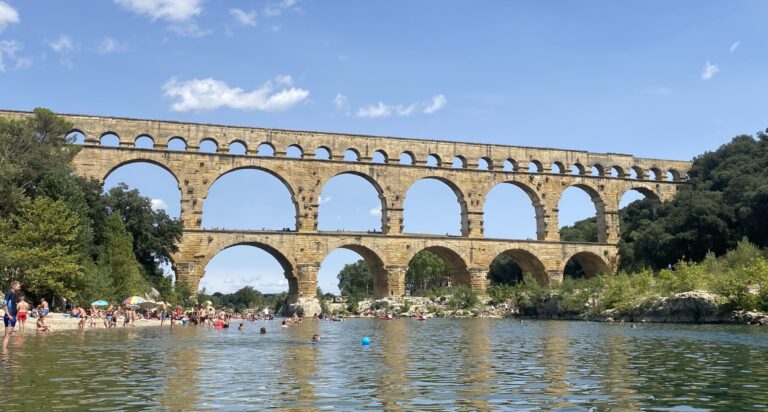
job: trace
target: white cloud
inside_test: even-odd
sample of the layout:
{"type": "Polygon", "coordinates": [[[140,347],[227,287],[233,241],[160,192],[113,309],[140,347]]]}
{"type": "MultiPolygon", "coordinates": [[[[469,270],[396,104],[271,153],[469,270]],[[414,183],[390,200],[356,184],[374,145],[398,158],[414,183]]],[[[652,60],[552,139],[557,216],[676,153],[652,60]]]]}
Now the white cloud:
{"type": "Polygon", "coordinates": [[[247,26],[256,26],[256,11],[251,11],[250,13],[246,12],[241,9],[237,8],[233,8],[228,11],[232,17],[240,23],[247,26]]]}
{"type": "Polygon", "coordinates": [[[17,69],[21,68],[26,67],[24,63],[20,64],[21,61],[29,63],[29,59],[24,59],[17,56],[17,52],[23,48],[23,44],[15,40],[0,40],[0,72],[6,72],[5,60],[6,56],[9,60],[15,61],[17,69]]]}
{"type": "Polygon", "coordinates": [[[433,97],[431,103],[421,102],[413,103],[408,105],[400,104],[392,105],[386,104],[380,101],[375,105],[369,105],[358,108],[356,113],[357,117],[372,118],[388,117],[394,114],[398,116],[409,116],[413,114],[418,110],[426,114],[432,114],[443,108],[447,104],[447,100],[444,95],[440,94],[433,97]]]}
{"type": "Polygon", "coordinates": [[[293,10],[298,10],[297,3],[299,2],[296,0],[278,0],[266,6],[264,10],[264,15],[268,17],[276,17],[281,15],[284,11],[293,10]]]}
{"type": "Polygon", "coordinates": [[[377,206],[369,210],[369,215],[374,216],[380,217],[382,214],[381,206],[377,206]]]}
{"type": "Polygon", "coordinates": [[[106,37],[102,39],[97,48],[97,52],[100,54],[107,54],[121,52],[127,50],[126,46],[115,39],[111,37],[106,37]]]}
{"type": "Polygon", "coordinates": [[[717,65],[713,64],[711,64],[708,60],[707,62],[703,69],[701,76],[702,80],[707,80],[711,79],[714,75],[718,73],[720,70],[717,65]]]}
{"type": "Polygon", "coordinates": [[[322,195],[319,197],[318,204],[323,204],[328,203],[332,200],[332,196],[323,197],[322,195]]]}
{"type": "Polygon", "coordinates": [[[392,106],[387,105],[380,101],[377,105],[371,105],[359,108],[357,112],[357,116],[360,117],[370,118],[389,117],[392,113],[392,106]]]}
{"type": "Polygon", "coordinates": [[[730,46],[729,51],[730,52],[734,52],[740,45],[740,41],[736,41],[730,46]]]}
{"type": "Polygon", "coordinates": [[[167,208],[167,203],[162,199],[152,199],[151,202],[151,208],[154,210],[166,210],[167,208]]]}
{"type": "Polygon", "coordinates": [[[309,91],[300,88],[290,87],[292,83],[290,76],[279,76],[272,81],[268,81],[253,91],[247,92],[238,87],[231,87],[225,82],[211,78],[201,79],[196,79],[180,82],[176,78],[172,78],[162,86],[162,90],[166,96],[176,100],[170,108],[174,111],[180,112],[194,110],[213,110],[223,107],[245,110],[253,110],[270,112],[283,111],[289,109],[309,97],[309,91]],[[282,86],[282,89],[276,90],[276,86],[282,86]]]}
{"type": "Polygon", "coordinates": [[[118,5],[134,13],[147,16],[153,21],[160,19],[176,23],[188,21],[198,15],[202,12],[202,0],[114,0],[118,5]]]}
{"type": "Polygon", "coordinates": [[[447,100],[444,95],[440,94],[433,97],[432,102],[429,106],[424,109],[424,113],[428,114],[432,114],[443,108],[447,104],[447,100]]]}
{"type": "Polygon", "coordinates": [[[350,111],[350,107],[349,105],[346,97],[340,93],[337,93],[336,97],[333,100],[334,105],[339,109],[342,110],[348,115],[350,114],[349,109],[350,111]]]}
{"type": "Polygon", "coordinates": [[[204,0],[113,0],[119,5],[125,9],[137,14],[149,17],[151,21],[162,20],[171,23],[168,29],[182,36],[189,37],[201,37],[210,34],[211,30],[201,30],[194,21],[194,18],[202,13],[203,9],[202,4],[204,0]]]}
{"type": "Polygon", "coordinates": [[[71,38],[68,35],[62,34],[55,40],[51,42],[48,42],[49,47],[56,53],[65,54],[70,52],[74,50],[74,45],[71,38]]]}
{"type": "Polygon", "coordinates": [[[19,16],[17,11],[12,7],[5,2],[0,0],[0,32],[4,31],[4,30],[8,25],[20,22],[19,16]]]}

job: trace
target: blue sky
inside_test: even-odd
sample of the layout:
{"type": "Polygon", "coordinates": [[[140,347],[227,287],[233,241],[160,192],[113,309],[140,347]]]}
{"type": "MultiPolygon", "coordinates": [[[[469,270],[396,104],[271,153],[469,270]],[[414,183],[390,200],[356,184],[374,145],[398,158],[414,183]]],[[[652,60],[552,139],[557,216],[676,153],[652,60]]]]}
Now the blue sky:
{"type": "MultiPolygon", "coordinates": [[[[764,21],[768,7],[764,1],[716,2],[686,1],[615,2],[519,1],[514,2],[402,1],[373,2],[160,0],[46,1],[0,0],[0,108],[26,110],[41,106],[64,112],[456,140],[627,153],[645,157],[685,159],[719,146],[735,134],[752,133],[768,126],[763,98],[768,91],[768,36],[764,21]]],[[[226,176],[211,190],[203,221],[209,227],[258,228],[293,220],[279,185],[263,173],[226,176]],[[257,209],[263,221],[247,220],[257,209]],[[239,213],[222,213],[225,204],[239,213]]],[[[258,250],[244,247],[225,251],[213,260],[204,281],[209,290],[231,291],[247,283],[270,292],[286,288],[276,263],[258,250]]],[[[345,177],[332,181],[324,190],[319,227],[333,229],[378,227],[377,197],[362,181],[345,177]]],[[[406,230],[439,233],[458,231],[458,206],[434,211],[434,202],[450,202],[453,195],[437,182],[424,182],[413,188],[406,201],[406,230]]],[[[516,188],[495,188],[485,212],[488,236],[535,237],[531,205],[516,188]]],[[[124,180],[178,216],[178,191],[170,178],[144,165],[121,168],[107,180],[108,187],[124,180]]],[[[563,225],[595,213],[585,194],[570,189],[560,206],[563,225]]],[[[333,291],[335,273],[345,263],[358,259],[352,252],[336,251],[323,262],[320,287],[333,291]]]]}

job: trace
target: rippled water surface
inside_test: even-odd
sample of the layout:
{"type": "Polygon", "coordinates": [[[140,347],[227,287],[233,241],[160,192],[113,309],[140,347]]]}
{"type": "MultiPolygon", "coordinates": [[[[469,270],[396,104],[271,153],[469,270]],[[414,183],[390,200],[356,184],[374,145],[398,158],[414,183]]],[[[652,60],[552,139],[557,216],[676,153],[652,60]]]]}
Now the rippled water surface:
{"type": "Polygon", "coordinates": [[[432,410],[558,409],[567,410],[743,410],[768,409],[768,329],[737,326],[643,325],[633,330],[629,325],[544,321],[431,319],[427,321],[355,319],[343,322],[309,321],[289,329],[279,329],[280,321],[246,323],[245,331],[198,328],[147,328],[59,332],[50,335],[17,337],[9,353],[0,362],[0,410],[14,410],[258,410],[268,408],[311,410],[325,409],[432,410]],[[366,349],[359,344],[361,336],[370,336],[373,344],[366,349]],[[320,345],[307,342],[315,332],[323,336],[320,345]],[[267,326],[267,335],[257,334],[260,326],[267,326]]]}

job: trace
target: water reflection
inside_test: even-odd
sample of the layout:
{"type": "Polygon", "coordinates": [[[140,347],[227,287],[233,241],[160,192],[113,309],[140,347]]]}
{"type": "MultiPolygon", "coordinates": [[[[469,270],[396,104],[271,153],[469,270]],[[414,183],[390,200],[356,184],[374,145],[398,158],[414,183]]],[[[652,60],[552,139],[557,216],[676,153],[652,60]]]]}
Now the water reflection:
{"type": "Polygon", "coordinates": [[[588,324],[573,322],[519,322],[502,320],[452,320],[430,319],[427,323],[410,320],[353,320],[346,322],[307,321],[291,329],[281,329],[278,322],[249,322],[242,333],[235,328],[220,330],[203,328],[90,330],[15,338],[7,355],[0,356],[0,396],[4,410],[46,410],[64,408],[79,410],[244,410],[281,409],[400,410],[587,409],[636,410],[640,409],[725,410],[768,409],[768,329],[731,326],[642,325],[635,330],[626,325],[588,324]],[[373,342],[369,348],[360,347],[360,337],[369,335],[373,342]],[[323,337],[321,344],[308,343],[315,332],[323,337]],[[261,325],[268,329],[266,336],[257,333],[261,325]]]}

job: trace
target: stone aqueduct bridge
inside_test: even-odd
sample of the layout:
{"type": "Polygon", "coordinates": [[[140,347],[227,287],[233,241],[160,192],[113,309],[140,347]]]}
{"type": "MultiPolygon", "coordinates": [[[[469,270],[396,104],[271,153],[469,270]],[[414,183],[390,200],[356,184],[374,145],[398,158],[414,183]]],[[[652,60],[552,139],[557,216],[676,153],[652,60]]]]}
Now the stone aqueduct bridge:
{"type": "MultiPolygon", "coordinates": [[[[540,282],[561,281],[566,263],[572,258],[581,264],[587,274],[614,272],[618,264],[619,202],[624,193],[634,189],[655,200],[670,200],[686,177],[690,162],[637,158],[631,155],[443,141],[366,136],[79,115],[64,115],[85,138],[84,146],[72,163],[77,174],[102,180],[120,166],[135,162],[148,162],[164,168],[176,178],[181,194],[181,217],[184,235],[172,260],[178,279],[187,281],[196,289],[210,259],[223,249],[237,245],[254,245],[267,251],[279,261],[289,282],[289,295],[292,299],[315,296],[318,269],[325,256],[337,247],[353,250],[364,258],[374,274],[374,287],[376,296],[396,296],[404,294],[405,272],[410,259],[421,250],[430,250],[443,257],[454,282],[466,284],[477,290],[485,290],[489,265],[502,252],[513,258],[525,272],[534,274],[540,282]],[[296,231],[258,231],[206,230],[201,227],[203,204],[211,185],[225,173],[248,168],[263,170],[279,178],[289,190],[295,207],[296,231]],[[382,208],[382,233],[317,232],[318,198],[325,182],[339,174],[353,174],[368,180],[378,192],[382,208]],[[462,236],[440,236],[403,233],[403,206],[406,192],[413,183],[423,178],[441,180],[454,190],[461,208],[462,236]],[[536,212],[537,240],[507,240],[483,238],[483,208],[487,193],[497,184],[513,184],[528,194],[536,212]],[[588,193],[597,211],[598,243],[560,242],[558,228],[558,202],[563,191],[572,185],[588,193]],[[135,149],[135,141],[143,135],[152,139],[153,149],[135,149]],[[209,139],[217,145],[217,153],[200,153],[199,145],[209,139]],[[104,135],[117,135],[119,147],[102,147],[101,140],[104,135]],[[245,155],[229,155],[229,146],[237,143],[246,147],[245,155]],[[183,140],[185,151],[168,150],[168,143],[175,139],[183,140]],[[345,152],[352,150],[358,160],[344,161],[345,152]],[[259,156],[262,147],[270,146],[270,156],[259,156]],[[286,157],[290,147],[301,155],[297,158],[286,157]],[[401,164],[400,157],[405,152],[412,164],[401,164]],[[316,152],[329,153],[328,159],[316,159],[316,152]],[[427,166],[427,157],[432,156],[437,165],[427,166]],[[478,164],[487,165],[487,170],[478,170],[478,164]]],[[[30,116],[28,112],[1,111],[0,116],[16,118],[30,116]]]]}

